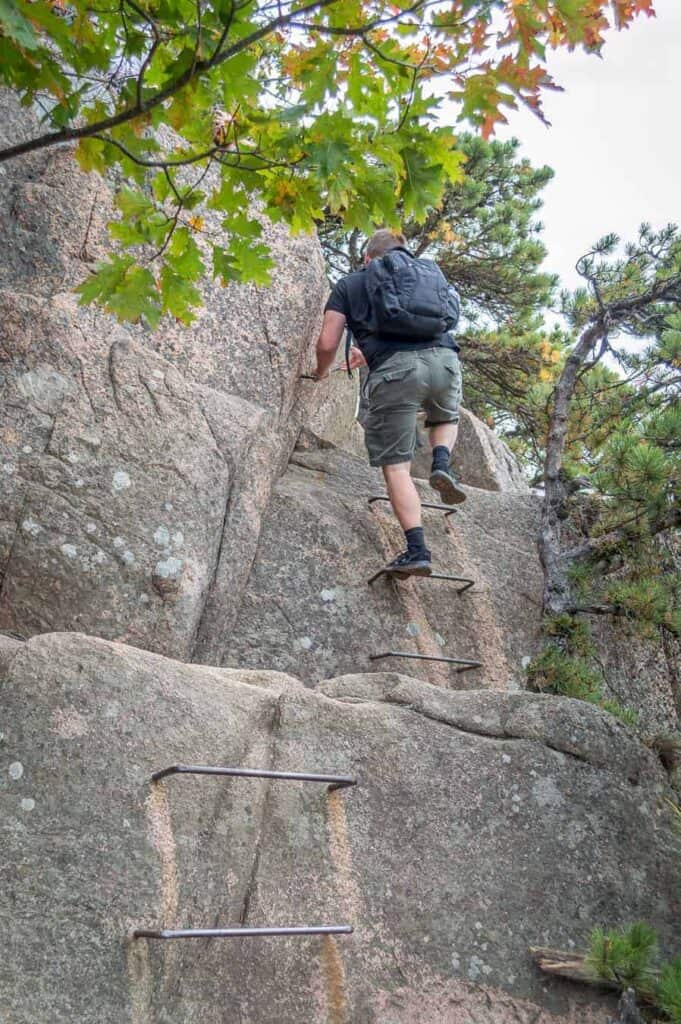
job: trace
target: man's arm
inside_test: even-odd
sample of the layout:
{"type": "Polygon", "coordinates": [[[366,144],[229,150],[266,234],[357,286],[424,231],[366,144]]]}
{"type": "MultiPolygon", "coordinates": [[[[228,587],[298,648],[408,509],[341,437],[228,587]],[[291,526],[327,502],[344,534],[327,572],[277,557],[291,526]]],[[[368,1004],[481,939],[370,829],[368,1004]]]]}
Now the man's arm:
{"type": "Polygon", "coordinates": [[[345,314],[332,310],[327,310],[324,314],[322,328],[316,346],[316,366],[312,376],[318,379],[326,377],[330,368],[334,361],[338,347],[343,336],[346,322],[345,314]]]}

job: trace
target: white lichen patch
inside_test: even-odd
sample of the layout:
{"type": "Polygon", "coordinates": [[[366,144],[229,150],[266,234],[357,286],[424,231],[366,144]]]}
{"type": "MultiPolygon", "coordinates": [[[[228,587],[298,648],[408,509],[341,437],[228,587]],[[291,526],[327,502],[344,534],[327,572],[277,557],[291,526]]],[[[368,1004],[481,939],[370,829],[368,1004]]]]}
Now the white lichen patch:
{"type": "Polygon", "coordinates": [[[116,549],[124,546],[125,542],[123,538],[119,536],[113,537],[113,545],[116,549]]]}
{"type": "Polygon", "coordinates": [[[334,602],[336,598],[336,593],[335,589],[331,588],[329,589],[323,589],[320,594],[322,602],[327,603],[334,602]]]}
{"type": "Polygon", "coordinates": [[[36,537],[42,530],[41,525],[37,522],[29,517],[27,517],[22,523],[22,530],[31,536],[36,537]]]}
{"type": "Polygon", "coordinates": [[[4,472],[10,475],[14,473],[16,468],[13,464],[8,462],[9,463],[4,463],[2,468],[4,472]]]}
{"type": "Polygon", "coordinates": [[[79,458],[78,454],[70,452],[66,455],[66,459],[71,463],[74,464],[78,462],[79,458]]]}
{"type": "Polygon", "coordinates": [[[134,553],[130,550],[126,549],[121,556],[122,561],[127,565],[131,565],[135,564],[135,557],[134,553]]]}
{"type": "Polygon", "coordinates": [[[170,542],[170,533],[166,526],[160,525],[153,535],[153,539],[156,544],[161,547],[167,547],[170,542]]]}
{"type": "Polygon", "coordinates": [[[311,638],[307,636],[302,637],[296,639],[296,644],[304,650],[309,650],[313,647],[313,642],[311,638]]]}
{"type": "Polygon", "coordinates": [[[26,812],[32,811],[35,807],[35,800],[31,798],[23,798],[20,805],[22,810],[26,812]]]}
{"type": "Polygon", "coordinates": [[[112,490],[116,493],[123,491],[131,486],[131,479],[128,473],[123,470],[119,470],[114,473],[112,480],[112,490]]]}
{"type": "Polygon", "coordinates": [[[12,780],[17,781],[22,778],[24,773],[24,769],[23,764],[19,761],[15,761],[10,764],[8,770],[9,776],[12,780]]]}
{"type": "Polygon", "coordinates": [[[96,532],[97,526],[96,522],[89,521],[85,526],[85,531],[89,534],[96,532]]]}
{"type": "Polygon", "coordinates": [[[511,756],[507,754],[502,754],[502,755],[501,759],[503,764],[510,764],[512,760],[511,756]]]}
{"type": "Polygon", "coordinates": [[[88,731],[88,723],[86,717],[74,709],[60,709],[53,710],[52,717],[52,727],[54,732],[62,739],[71,739],[84,736],[88,731]]]}
{"type": "Polygon", "coordinates": [[[170,512],[173,510],[173,506],[171,502],[166,502],[163,507],[165,512],[170,512]]]}
{"type": "Polygon", "coordinates": [[[551,777],[545,777],[538,779],[533,783],[531,791],[533,797],[541,807],[555,807],[563,805],[566,800],[551,777]]]}
{"type": "Polygon", "coordinates": [[[184,543],[184,534],[180,531],[176,531],[172,536],[172,540],[173,544],[177,547],[182,547],[184,543]]]}
{"type": "Polygon", "coordinates": [[[78,550],[76,546],[69,543],[65,543],[60,546],[60,549],[64,555],[68,558],[72,560],[78,557],[78,550]]]}
{"type": "Polygon", "coordinates": [[[182,572],[184,565],[183,560],[172,556],[162,560],[158,561],[154,568],[154,574],[163,579],[176,579],[182,572]]]}
{"type": "Polygon", "coordinates": [[[484,966],[483,962],[478,956],[472,956],[469,961],[469,965],[467,973],[470,980],[474,981],[479,977],[484,966]]]}
{"type": "Polygon", "coordinates": [[[25,454],[30,454],[34,451],[31,445],[27,445],[23,446],[22,451],[25,454]]]}

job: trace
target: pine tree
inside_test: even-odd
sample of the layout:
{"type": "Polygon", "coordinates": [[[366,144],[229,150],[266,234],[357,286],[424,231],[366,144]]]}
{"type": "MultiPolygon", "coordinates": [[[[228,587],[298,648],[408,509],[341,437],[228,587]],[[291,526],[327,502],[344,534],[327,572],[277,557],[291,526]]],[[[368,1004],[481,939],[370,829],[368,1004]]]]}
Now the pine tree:
{"type": "Polygon", "coordinates": [[[550,402],[543,474],[545,489],[540,538],[540,554],[544,571],[545,648],[530,670],[534,686],[598,700],[600,684],[583,618],[595,615],[621,616],[677,637],[681,631],[679,604],[680,578],[674,567],[679,557],[674,533],[681,523],[679,484],[681,420],[678,401],[681,389],[681,237],[673,225],[657,233],[643,224],[637,241],[617,256],[618,238],[609,235],[578,263],[588,287],[563,296],[563,309],[575,333],[573,345],[559,369],[550,402]],[[620,370],[604,372],[602,361],[607,354],[620,370]],[[585,502],[578,494],[587,486],[591,492],[585,502]],[[573,693],[576,674],[583,693],[573,693]],[[633,350],[626,340],[635,339],[633,350]]]}

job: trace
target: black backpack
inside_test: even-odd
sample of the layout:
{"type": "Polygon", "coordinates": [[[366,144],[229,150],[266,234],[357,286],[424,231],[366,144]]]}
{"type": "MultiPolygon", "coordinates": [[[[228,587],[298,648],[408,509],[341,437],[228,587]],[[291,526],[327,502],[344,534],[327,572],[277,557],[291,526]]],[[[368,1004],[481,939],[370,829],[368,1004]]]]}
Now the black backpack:
{"type": "Polygon", "coordinates": [[[371,259],[366,268],[367,286],[376,332],[383,339],[426,341],[436,338],[455,326],[457,315],[453,316],[448,283],[437,264],[430,260],[412,257],[403,247],[387,251],[381,258],[371,259]]]}

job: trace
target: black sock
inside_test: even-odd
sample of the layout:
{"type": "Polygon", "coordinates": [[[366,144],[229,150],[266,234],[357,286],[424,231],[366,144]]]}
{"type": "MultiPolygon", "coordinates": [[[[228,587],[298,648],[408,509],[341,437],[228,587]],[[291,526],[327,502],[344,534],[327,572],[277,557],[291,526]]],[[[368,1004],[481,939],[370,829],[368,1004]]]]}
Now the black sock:
{"type": "Polygon", "coordinates": [[[450,451],[448,447],[444,445],[438,445],[433,448],[432,457],[432,471],[439,470],[447,470],[449,465],[450,451]]]}
{"type": "Polygon", "coordinates": [[[415,527],[405,531],[404,530],[409,553],[419,553],[425,551],[425,540],[423,527],[415,527]]]}

